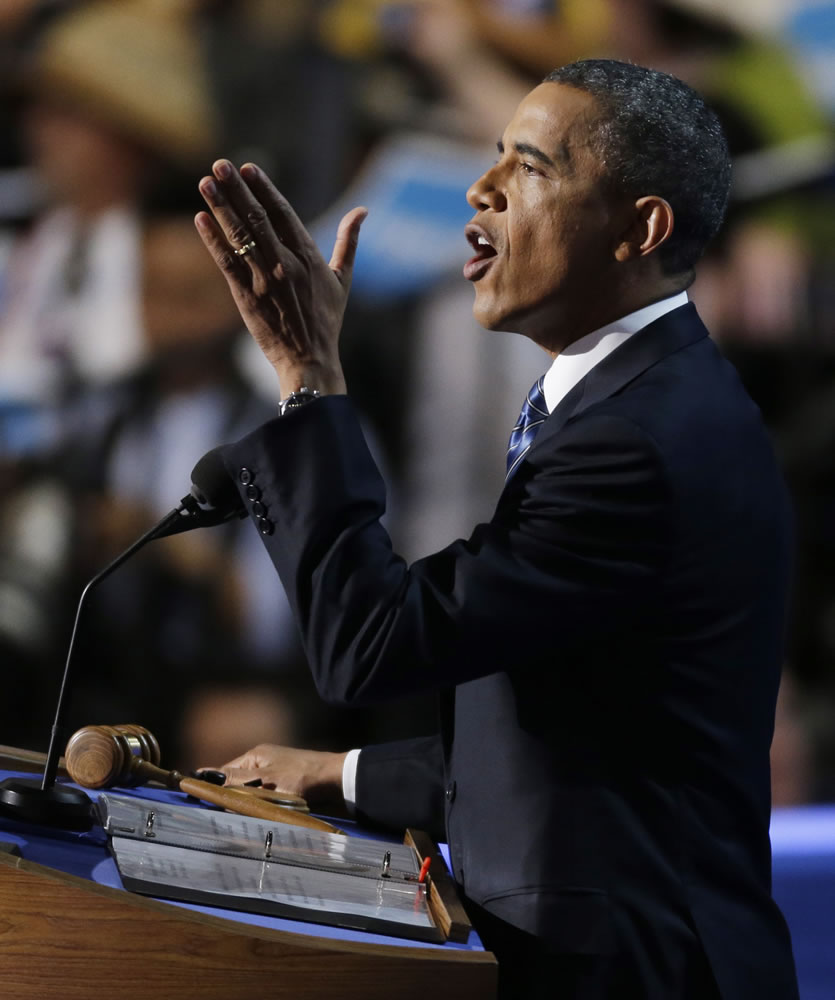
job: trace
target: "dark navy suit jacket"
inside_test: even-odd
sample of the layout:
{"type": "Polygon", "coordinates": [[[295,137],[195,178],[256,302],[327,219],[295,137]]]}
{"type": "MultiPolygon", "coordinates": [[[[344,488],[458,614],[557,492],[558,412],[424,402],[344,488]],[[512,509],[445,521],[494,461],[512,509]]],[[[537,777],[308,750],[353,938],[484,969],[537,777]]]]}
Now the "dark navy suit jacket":
{"type": "Polygon", "coordinates": [[[664,316],[624,343],[592,370],[552,412],[523,463],[502,492],[492,519],[440,552],[409,566],[396,556],[380,523],[385,492],[347,397],[329,397],[266,425],[224,452],[227,468],[239,481],[293,604],[318,690],[331,702],[371,703],[432,689],[441,693],[441,737],[363,750],[358,773],[358,808],[371,821],[430,826],[448,838],[455,875],[468,899],[501,922],[531,934],[553,954],[628,958],[643,1000],[679,998],[693,949],[705,956],[723,1000],[790,1000],[797,995],[788,931],[770,896],[769,751],[779,677],[790,557],[790,517],[785,492],[758,412],[689,304],[664,316]]]}

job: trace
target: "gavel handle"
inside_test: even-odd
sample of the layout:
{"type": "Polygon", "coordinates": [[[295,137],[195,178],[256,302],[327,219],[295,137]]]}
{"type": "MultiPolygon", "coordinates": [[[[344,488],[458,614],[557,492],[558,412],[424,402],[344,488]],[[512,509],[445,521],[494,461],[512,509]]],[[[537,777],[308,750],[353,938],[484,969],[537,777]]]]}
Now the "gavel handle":
{"type": "Polygon", "coordinates": [[[343,831],[326,822],[308,814],[269,802],[252,795],[248,791],[234,787],[216,786],[198,779],[184,777],[180,782],[179,787],[181,791],[220,806],[230,811],[268,821],[279,822],[318,830],[342,835],[343,831]]]}
{"type": "Polygon", "coordinates": [[[254,796],[262,800],[274,803],[297,811],[301,811],[307,813],[310,811],[305,799],[287,792],[284,792],[278,789],[272,789],[260,787],[245,786],[240,789],[248,795],[254,796]]]}
{"type": "Polygon", "coordinates": [[[177,789],[200,799],[222,807],[233,812],[273,822],[278,822],[339,834],[345,833],[330,824],[313,816],[266,801],[242,789],[215,785],[198,779],[183,776],[178,771],[166,771],[138,758],[132,768],[148,780],[155,780],[173,789],[177,789]]]}

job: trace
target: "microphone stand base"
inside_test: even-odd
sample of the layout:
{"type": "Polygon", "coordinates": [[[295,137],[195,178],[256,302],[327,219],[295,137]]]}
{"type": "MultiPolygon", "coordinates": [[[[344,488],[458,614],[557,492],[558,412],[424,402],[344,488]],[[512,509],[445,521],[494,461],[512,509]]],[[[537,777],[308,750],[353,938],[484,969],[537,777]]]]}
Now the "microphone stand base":
{"type": "Polygon", "coordinates": [[[7,778],[0,783],[0,814],[10,819],[78,831],[88,830],[93,826],[92,801],[83,791],[69,786],[54,784],[46,790],[42,788],[40,779],[7,778]]]}

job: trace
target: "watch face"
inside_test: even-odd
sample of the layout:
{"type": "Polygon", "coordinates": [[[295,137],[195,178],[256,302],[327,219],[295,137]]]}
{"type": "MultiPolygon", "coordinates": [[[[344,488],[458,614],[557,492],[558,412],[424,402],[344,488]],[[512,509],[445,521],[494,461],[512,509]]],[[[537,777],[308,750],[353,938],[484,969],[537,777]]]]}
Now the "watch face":
{"type": "Polygon", "coordinates": [[[301,407],[319,397],[319,392],[315,390],[311,390],[304,388],[290,394],[281,404],[280,414],[283,414],[290,410],[301,407]]]}

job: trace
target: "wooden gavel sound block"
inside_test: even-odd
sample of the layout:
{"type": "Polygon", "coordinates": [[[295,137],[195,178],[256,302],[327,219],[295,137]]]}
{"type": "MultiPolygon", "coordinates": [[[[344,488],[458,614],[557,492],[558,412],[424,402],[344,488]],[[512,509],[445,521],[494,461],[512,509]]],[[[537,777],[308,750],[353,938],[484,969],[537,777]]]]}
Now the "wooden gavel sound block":
{"type": "Polygon", "coordinates": [[[149,780],[155,780],[172,789],[181,791],[234,812],[262,819],[337,833],[343,833],[332,825],[307,814],[263,799],[249,790],[230,787],[219,787],[199,779],[185,776],[177,771],[167,771],[159,767],[160,745],[148,730],[138,725],[124,724],[116,726],[87,726],[77,731],[69,740],[65,753],[66,769],[73,781],[87,788],[104,788],[116,785],[133,786],[149,780]]]}

